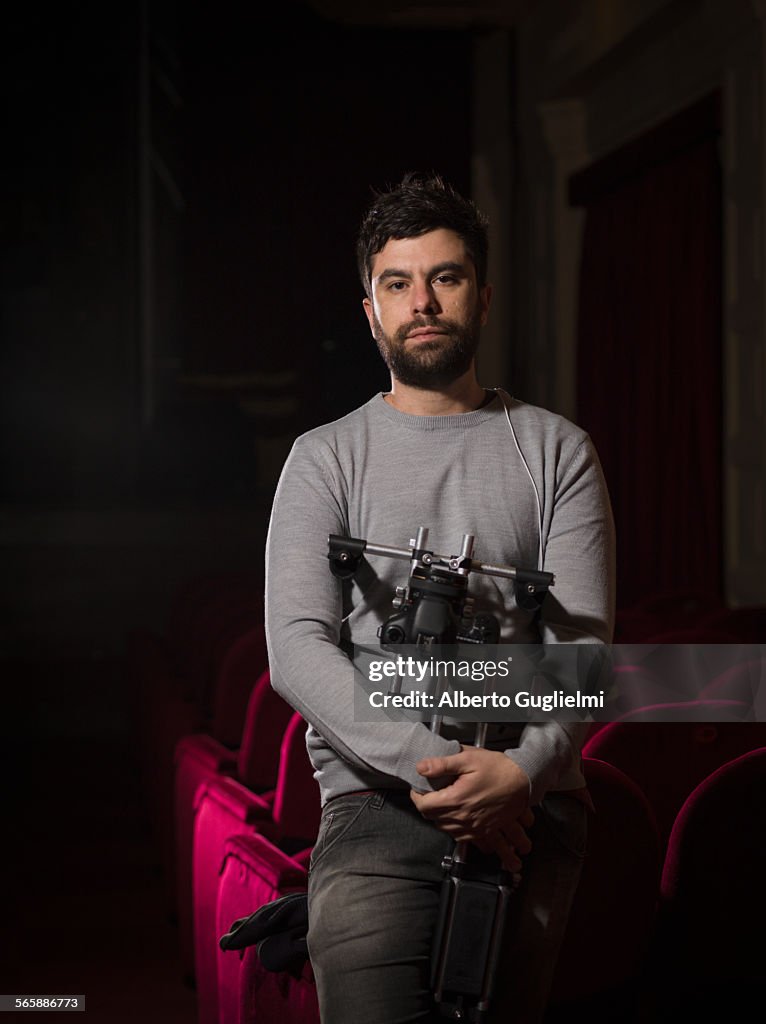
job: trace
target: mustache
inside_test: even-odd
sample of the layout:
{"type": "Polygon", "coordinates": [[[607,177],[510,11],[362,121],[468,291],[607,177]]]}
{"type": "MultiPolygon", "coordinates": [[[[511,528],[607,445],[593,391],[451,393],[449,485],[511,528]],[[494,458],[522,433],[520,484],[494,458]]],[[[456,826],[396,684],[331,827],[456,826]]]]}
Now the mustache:
{"type": "Polygon", "coordinates": [[[419,329],[430,328],[435,328],[449,334],[454,332],[457,325],[453,321],[446,319],[441,319],[435,316],[429,316],[411,321],[397,329],[395,336],[396,341],[403,342],[411,332],[419,329]]]}

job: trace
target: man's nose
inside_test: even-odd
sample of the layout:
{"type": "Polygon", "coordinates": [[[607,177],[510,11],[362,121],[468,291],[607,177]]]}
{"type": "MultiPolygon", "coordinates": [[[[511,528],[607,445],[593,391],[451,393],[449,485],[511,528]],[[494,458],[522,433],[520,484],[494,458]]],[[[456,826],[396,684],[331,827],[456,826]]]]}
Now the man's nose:
{"type": "Polygon", "coordinates": [[[422,282],[414,284],[411,294],[413,312],[428,315],[436,314],[439,310],[438,301],[430,282],[422,282]]]}

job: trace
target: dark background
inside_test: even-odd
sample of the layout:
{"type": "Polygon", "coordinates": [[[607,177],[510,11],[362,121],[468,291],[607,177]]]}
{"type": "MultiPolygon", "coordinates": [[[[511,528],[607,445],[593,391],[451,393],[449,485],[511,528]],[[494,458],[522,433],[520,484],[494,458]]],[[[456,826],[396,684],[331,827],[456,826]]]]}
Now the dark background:
{"type": "Polygon", "coordinates": [[[0,352],[0,666],[4,704],[0,720],[3,782],[3,993],[87,994],[90,1020],[193,1020],[194,996],[181,983],[174,929],[163,909],[162,882],[138,776],[131,679],[125,661],[130,631],[144,626],[161,634],[178,585],[204,572],[261,572],[267,518],[279,465],[296,434],[351,410],[388,384],[362,311],[354,251],[356,226],[375,189],[398,181],[405,171],[437,169],[467,193],[470,186],[470,33],[340,28],[296,1],[270,5],[89,2],[16,8],[4,15],[1,62],[6,115],[2,201],[2,343],[0,352]]]}
{"type": "Polygon", "coordinates": [[[253,492],[252,425],[241,408],[242,390],[220,395],[205,376],[294,373],[297,406],[290,427],[300,431],[351,410],[386,380],[363,319],[354,256],[355,227],[375,188],[397,181],[405,170],[436,168],[468,191],[470,39],[466,33],[389,31],[332,27],[299,3],[282,3],[267,9],[217,3],[215,19],[199,4],[181,13],[168,3],[150,5],[149,89],[153,252],[147,269],[141,196],[140,8],[126,3],[15,14],[5,34],[5,93],[10,105],[9,157],[3,214],[2,498],[10,501],[189,495],[202,498],[253,492]],[[151,276],[154,351],[149,385],[138,345],[146,274],[151,276]],[[145,405],[147,389],[153,394],[148,424],[145,405]]]}
{"type": "MultiPolygon", "coordinates": [[[[2,992],[89,993],[92,1020],[136,1020],[193,1020],[194,994],[182,987],[135,760],[132,680],[125,661],[132,629],[162,632],[179,585],[205,572],[261,572],[266,525],[278,469],[295,435],[354,409],[388,383],[363,315],[354,254],[355,228],[373,193],[411,170],[437,170],[468,194],[472,185],[474,42],[481,29],[352,27],[328,21],[308,5],[291,0],[273,6],[89,0],[75,6],[44,4],[5,12],[0,46],[5,117],[0,258],[0,669],[4,702],[1,715],[6,956],[0,968],[2,992]]],[[[721,469],[720,222],[714,215],[708,234],[710,256],[697,278],[667,292],[692,307],[712,279],[706,341],[710,359],[685,420],[701,416],[715,440],[710,460],[721,469]]],[[[706,533],[694,533],[699,488],[677,504],[658,493],[652,507],[670,525],[670,564],[688,534],[703,546],[684,548],[715,601],[721,598],[723,555],[720,476],[709,475],[706,533]]],[[[577,369],[596,395],[606,392],[602,354],[624,335],[612,308],[628,307],[601,287],[602,264],[596,262],[589,302],[603,331],[577,369]]],[[[525,251],[529,221],[520,209],[511,282],[528,282],[527,311],[535,305],[535,272],[525,251]]],[[[709,176],[698,193],[719,202],[720,164],[708,132],[709,176]]],[[[508,366],[532,367],[547,355],[528,350],[520,331],[508,366]]],[[[615,475],[626,462],[607,407],[598,426],[614,443],[615,475]]],[[[651,488],[632,480],[644,504],[629,500],[639,526],[647,522],[651,488]]],[[[651,480],[658,464],[640,435],[635,441],[651,480]]],[[[630,296],[632,311],[653,308],[642,293],[630,296]]],[[[637,599],[658,581],[649,577],[629,594],[637,599]]],[[[633,207],[637,224],[648,223],[642,198],[633,207]]],[[[524,399],[525,380],[502,383],[524,399]]],[[[616,413],[632,408],[614,387],[616,413]]],[[[689,192],[682,173],[670,199],[689,192]]],[[[618,209],[615,247],[626,242],[618,209]]],[[[498,119],[497,131],[511,136],[516,128],[498,119]]],[[[598,254],[611,267],[614,251],[606,246],[598,254]]],[[[656,444],[667,441],[659,421],[656,444]]]]}
{"type": "Polygon", "coordinates": [[[354,255],[356,224],[373,193],[411,169],[437,169],[467,191],[470,185],[470,32],[351,28],[330,24],[298,1],[262,8],[225,1],[215,6],[122,0],[116,4],[44,5],[10,12],[2,38],[7,140],[2,197],[2,342],[0,358],[0,538],[6,569],[0,588],[0,658],[120,658],[126,628],[137,624],[161,629],[175,587],[195,571],[261,567],[264,528],[278,471],[295,435],[355,408],[388,382],[364,317],[354,255]]]}

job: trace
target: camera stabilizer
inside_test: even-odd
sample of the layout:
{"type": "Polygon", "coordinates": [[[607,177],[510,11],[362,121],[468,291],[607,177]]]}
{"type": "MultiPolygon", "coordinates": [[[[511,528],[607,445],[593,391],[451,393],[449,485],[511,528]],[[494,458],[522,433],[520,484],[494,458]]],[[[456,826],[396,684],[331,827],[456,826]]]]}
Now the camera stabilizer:
{"type": "MultiPolygon", "coordinates": [[[[473,559],[474,536],[464,534],[459,555],[443,556],[428,549],[428,528],[421,527],[407,549],[395,548],[360,539],[330,535],[328,557],[332,573],[343,580],[353,578],[364,555],[410,560],[408,586],[397,587],[393,603],[397,611],[384,622],[378,632],[384,650],[406,643],[430,651],[434,646],[459,643],[482,644],[499,643],[499,625],[494,615],[474,611],[474,599],[468,595],[468,583],[471,572],[511,579],[517,604],[532,612],[538,610],[555,577],[550,573],[482,563],[473,559]]],[[[509,904],[520,877],[505,870],[494,854],[482,854],[475,846],[461,841],[443,864],[446,874],[443,883],[437,931],[433,949],[431,983],[441,1016],[456,1021],[484,1022],[490,1004],[509,904]]],[[[474,745],[482,748],[486,743],[487,722],[477,724],[474,745]]],[[[429,726],[434,733],[442,729],[442,714],[432,714],[429,726]]]]}

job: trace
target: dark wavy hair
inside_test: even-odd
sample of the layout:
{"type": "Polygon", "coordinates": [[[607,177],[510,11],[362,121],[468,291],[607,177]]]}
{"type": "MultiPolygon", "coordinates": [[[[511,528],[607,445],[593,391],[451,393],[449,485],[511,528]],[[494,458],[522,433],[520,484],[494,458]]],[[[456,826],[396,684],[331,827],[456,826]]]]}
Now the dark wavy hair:
{"type": "Polygon", "coordinates": [[[410,172],[404,176],[400,184],[384,192],[377,193],[361,224],[357,242],[357,258],[360,277],[367,296],[371,295],[371,269],[374,256],[382,250],[390,239],[414,238],[440,228],[452,229],[463,241],[467,252],[475,266],[479,287],[486,285],[488,253],[487,218],[481,213],[472,201],[465,198],[450,184],[438,175],[410,172]]]}

